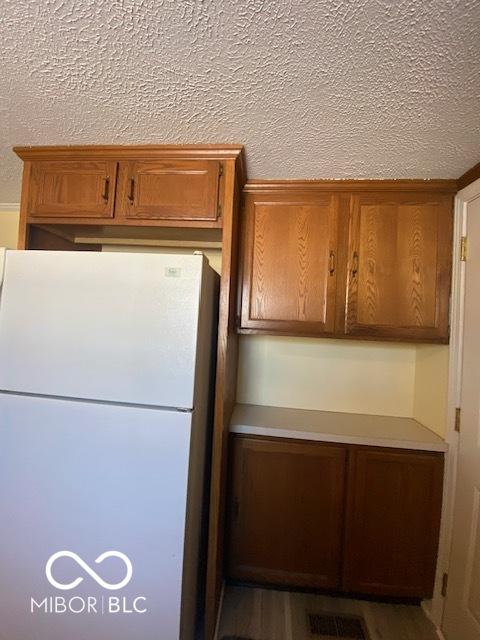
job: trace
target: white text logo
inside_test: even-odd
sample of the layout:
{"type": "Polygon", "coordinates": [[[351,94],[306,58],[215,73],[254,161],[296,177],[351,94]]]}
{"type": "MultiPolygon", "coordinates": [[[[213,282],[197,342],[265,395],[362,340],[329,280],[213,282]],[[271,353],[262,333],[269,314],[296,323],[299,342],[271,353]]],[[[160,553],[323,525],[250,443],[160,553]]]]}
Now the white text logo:
{"type": "Polygon", "coordinates": [[[121,589],[129,583],[132,577],[133,571],[132,564],[129,558],[123,553],[116,551],[106,551],[96,558],[94,562],[98,564],[102,563],[105,559],[113,557],[118,558],[125,564],[126,570],[126,574],[122,581],[115,583],[109,583],[104,580],[79,556],[73,552],[64,550],[54,554],[48,559],[45,569],[46,576],[51,585],[60,590],[70,590],[75,588],[83,581],[84,577],[78,577],[73,581],[66,584],[58,582],[52,575],[52,569],[55,562],[60,558],[71,558],[92,578],[103,588],[109,590],[117,590],[121,589]]]}

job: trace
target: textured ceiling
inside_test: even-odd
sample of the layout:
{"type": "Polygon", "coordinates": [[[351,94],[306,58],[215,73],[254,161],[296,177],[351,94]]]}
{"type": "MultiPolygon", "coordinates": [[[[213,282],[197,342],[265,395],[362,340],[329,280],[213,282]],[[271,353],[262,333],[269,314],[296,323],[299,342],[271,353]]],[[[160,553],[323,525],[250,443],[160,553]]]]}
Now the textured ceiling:
{"type": "Polygon", "coordinates": [[[0,8],[0,145],[1,149],[0,202],[18,202],[21,164],[11,151],[13,144],[180,142],[238,142],[246,145],[249,176],[257,178],[372,177],[456,177],[480,160],[480,0],[58,0],[2,0],[0,8]]]}

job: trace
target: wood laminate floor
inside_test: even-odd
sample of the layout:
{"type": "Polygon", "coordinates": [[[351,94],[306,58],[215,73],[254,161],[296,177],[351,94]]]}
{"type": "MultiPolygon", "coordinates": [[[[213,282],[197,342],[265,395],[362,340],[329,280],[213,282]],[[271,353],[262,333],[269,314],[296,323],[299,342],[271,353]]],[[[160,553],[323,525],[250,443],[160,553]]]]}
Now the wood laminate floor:
{"type": "Polygon", "coordinates": [[[242,638],[250,640],[319,640],[319,635],[311,635],[306,615],[314,613],[348,614],[362,616],[366,623],[370,636],[370,640],[439,640],[433,626],[426,617],[422,609],[417,606],[385,604],[340,598],[333,598],[311,594],[242,587],[228,586],[225,593],[219,629],[218,640],[228,637],[242,638]]]}

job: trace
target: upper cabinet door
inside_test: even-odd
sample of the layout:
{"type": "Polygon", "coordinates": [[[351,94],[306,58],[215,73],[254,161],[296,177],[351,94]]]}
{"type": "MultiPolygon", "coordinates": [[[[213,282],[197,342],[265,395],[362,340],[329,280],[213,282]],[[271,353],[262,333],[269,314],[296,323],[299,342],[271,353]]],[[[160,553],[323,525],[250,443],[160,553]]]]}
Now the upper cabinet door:
{"type": "Polygon", "coordinates": [[[399,194],[365,194],[353,196],[349,229],[349,249],[346,299],[345,334],[355,336],[448,342],[449,322],[448,316],[451,269],[452,237],[452,196],[425,194],[403,193],[399,194]]]}
{"type": "Polygon", "coordinates": [[[33,217],[56,218],[66,217],[85,218],[113,218],[113,213],[117,162],[111,162],[91,160],[85,161],[61,160],[57,161],[33,161],[31,167],[28,203],[28,215],[33,217]]]}
{"type": "Polygon", "coordinates": [[[301,335],[308,334],[312,335],[330,333],[334,330],[337,246],[337,209],[338,197],[332,193],[313,197],[309,194],[284,197],[280,194],[257,195],[247,193],[244,224],[243,269],[241,329],[301,335]]]}
{"type": "Polygon", "coordinates": [[[221,163],[211,160],[147,160],[141,161],[120,162],[119,183],[117,211],[119,217],[130,219],[197,221],[216,222],[220,216],[219,199],[221,163]]]}

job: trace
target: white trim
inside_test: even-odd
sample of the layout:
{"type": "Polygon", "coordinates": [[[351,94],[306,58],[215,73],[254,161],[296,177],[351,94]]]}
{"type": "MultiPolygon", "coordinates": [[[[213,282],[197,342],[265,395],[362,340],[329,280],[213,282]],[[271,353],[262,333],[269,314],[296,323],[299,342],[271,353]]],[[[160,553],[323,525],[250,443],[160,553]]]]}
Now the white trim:
{"type": "Polygon", "coordinates": [[[464,203],[467,203],[475,199],[480,196],[480,179],[477,180],[458,192],[455,196],[464,203]]]}
{"type": "Polygon", "coordinates": [[[20,209],[20,204],[18,203],[0,203],[0,212],[7,212],[18,213],[20,209]]]}
{"type": "Polygon", "coordinates": [[[423,607],[429,617],[436,627],[438,637],[443,638],[440,628],[442,624],[445,600],[441,593],[442,588],[443,574],[448,572],[454,517],[454,507],[459,436],[455,429],[455,409],[460,406],[464,307],[465,275],[465,263],[460,260],[460,245],[461,237],[466,234],[466,204],[480,196],[480,179],[473,183],[457,193],[455,198],[454,221],[454,234],[451,305],[450,320],[451,324],[450,339],[448,400],[447,415],[448,422],[446,438],[449,448],[446,459],[443,506],[438,558],[434,592],[430,611],[423,607]]]}

